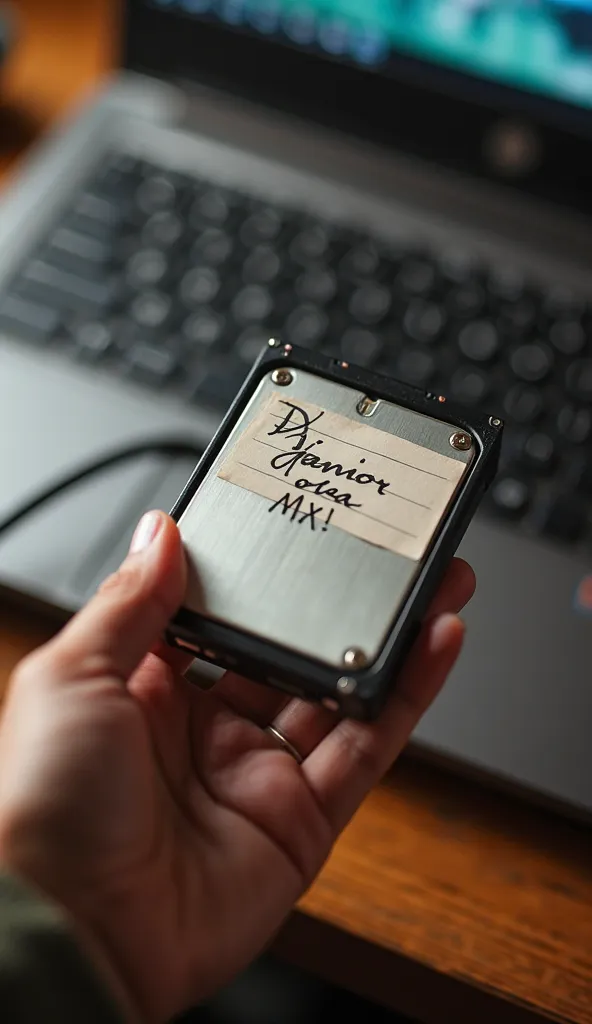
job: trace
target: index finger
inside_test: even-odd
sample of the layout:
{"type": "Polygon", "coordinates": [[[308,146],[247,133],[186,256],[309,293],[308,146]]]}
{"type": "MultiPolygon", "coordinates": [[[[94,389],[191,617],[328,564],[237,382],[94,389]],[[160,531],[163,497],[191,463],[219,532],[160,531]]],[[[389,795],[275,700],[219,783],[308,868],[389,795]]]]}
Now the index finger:
{"type": "Polygon", "coordinates": [[[445,614],[426,623],[400,677],[383,714],[375,724],[342,719],[302,764],[302,770],[319,804],[323,810],[336,836],[343,829],[372,787],[378,783],[402,751],[415,727],[442,687],[460,652],[464,635],[464,625],[455,614],[445,614]]]}
{"type": "MultiPolygon", "coordinates": [[[[215,695],[229,705],[236,713],[255,721],[264,727],[270,723],[291,700],[286,694],[259,683],[253,682],[233,672],[228,672],[215,685],[215,695]]],[[[470,565],[460,558],[454,558],[449,566],[438,592],[427,613],[426,620],[432,619],[446,612],[460,612],[472,597],[475,589],[475,575],[470,565]]],[[[160,649],[156,652],[170,665],[177,670],[179,665],[183,665],[184,655],[174,652],[166,653],[160,649]]],[[[318,709],[296,699],[297,704],[303,704],[303,715],[306,720],[318,709]]]]}

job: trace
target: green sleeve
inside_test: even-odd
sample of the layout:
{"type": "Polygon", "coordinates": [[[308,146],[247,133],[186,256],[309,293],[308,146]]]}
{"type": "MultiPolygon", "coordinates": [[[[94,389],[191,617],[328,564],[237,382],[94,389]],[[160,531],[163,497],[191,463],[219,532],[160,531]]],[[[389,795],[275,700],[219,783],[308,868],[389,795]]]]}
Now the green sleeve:
{"type": "Polygon", "coordinates": [[[124,1019],[92,964],[80,948],[65,917],[59,910],[16,878],[0,873],[0,1018],[7,1024],[93,1024],[124,1024],[124,1019]]]}

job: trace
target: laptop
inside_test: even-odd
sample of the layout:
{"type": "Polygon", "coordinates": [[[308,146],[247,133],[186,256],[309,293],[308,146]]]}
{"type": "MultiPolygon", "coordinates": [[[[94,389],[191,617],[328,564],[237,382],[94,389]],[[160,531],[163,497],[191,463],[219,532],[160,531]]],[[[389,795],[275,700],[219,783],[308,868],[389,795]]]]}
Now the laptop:
{"type": "Polygon", "coordinates": [[[468,641],[448,687],[415,733],[417,750],[582,815],[592,810],[592,346],[590,180],[592,157],[592,3],[560,0],[400,0],[362,4],[340,0],[130,0],[125,6],[121,67],[23,162],[0,203],[0,520],[75,469],[132,445],[144,450],[60,493],[0,536],[0,580],[5,594],[67,616],[80,606],[122,558],[136,520],[146,507],[170,507],[261,347],[271,335],[374,368],[505,419],[506,441],[499,475],[461,550],[478,572],[478,593],[467,612],[468,641]],[[167,442],[185,447],[147,452],[167,442]]]}

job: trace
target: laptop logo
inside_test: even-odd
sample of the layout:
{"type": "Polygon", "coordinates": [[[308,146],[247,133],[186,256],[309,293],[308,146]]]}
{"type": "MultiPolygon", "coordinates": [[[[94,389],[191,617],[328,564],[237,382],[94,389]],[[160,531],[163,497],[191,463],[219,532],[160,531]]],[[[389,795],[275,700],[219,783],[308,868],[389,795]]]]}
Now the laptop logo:
{"type": "Polygon", "coordinates": [[[576,591],[574,604],[576,610],[581,614],[592,616],[592,575],[588,575],[582,579],[576,591]]]}

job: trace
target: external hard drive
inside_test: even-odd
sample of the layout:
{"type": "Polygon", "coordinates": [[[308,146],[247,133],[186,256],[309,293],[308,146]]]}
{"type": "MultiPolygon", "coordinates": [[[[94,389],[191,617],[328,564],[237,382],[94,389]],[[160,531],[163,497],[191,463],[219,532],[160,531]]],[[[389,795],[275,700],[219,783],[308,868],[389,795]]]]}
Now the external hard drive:
{"type": "Polygon", "coordinates": [[[337,360],[270,340],[172,512],[180,527],[189,562],[189,582],[183,606],[170,626],[168,641],[193,653],[197,657],[305,699],[321,701],[351,717],[371,719],[378,715],[445,571],[497,467],[503,424],[494,417],[468,417],[444,399],[337,360]]]}

